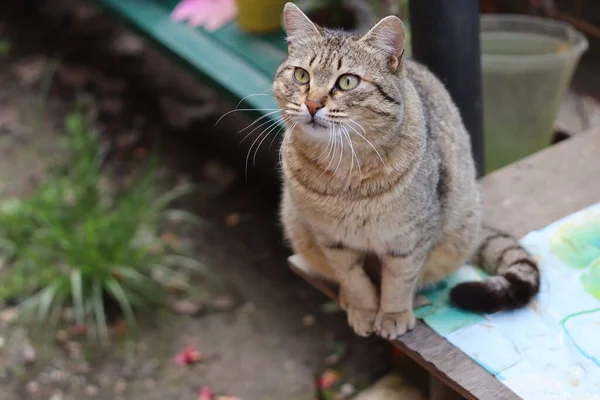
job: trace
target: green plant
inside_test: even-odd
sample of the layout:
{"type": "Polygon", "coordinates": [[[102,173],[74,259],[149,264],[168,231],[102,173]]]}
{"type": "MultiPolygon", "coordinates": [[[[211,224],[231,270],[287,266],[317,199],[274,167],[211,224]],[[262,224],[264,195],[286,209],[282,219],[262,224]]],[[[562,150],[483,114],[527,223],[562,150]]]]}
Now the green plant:
{"type": "Polygon", "coordinates": [[[151,157],[148,163],[134,178],[129,188],[119,191],[111,186],[105,175],[104,160],[106,152],[102,147],[97,132],[90,128],[82,112],[75,111],[66,118],[64,143],[71,156],[70,164],[53,170],[32,196],[24,199],[9,199],[0,203],[0,298],[20,300],[26,320],[57,326],[64,307],[72,305],[76,323],[87,327],[90,332],[103,341],[108,339],[106,302],[116,303],[127,321],[131,331],[135,333],[137,310],[160,305],[165,296],[165,289],[153,276],[170,276],[175,268],[202,268],[198,262],[181,254],[161,236],[161,227],[166,217],[190,220],[194,217],[182,211],[167,208],[172,201],[190,191],[188,187],[180,187],[160,196],[156,181],[156,157],[151,157]]]}

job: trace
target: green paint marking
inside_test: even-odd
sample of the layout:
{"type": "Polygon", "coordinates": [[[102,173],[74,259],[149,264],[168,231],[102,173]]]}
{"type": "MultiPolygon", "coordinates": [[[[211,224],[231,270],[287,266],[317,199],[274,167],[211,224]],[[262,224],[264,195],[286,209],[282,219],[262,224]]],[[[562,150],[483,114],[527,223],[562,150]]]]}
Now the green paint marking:
{"type": "Polygon", "coordinates": [[[439,307],[435,312],[424,316],[424,322],[440,335],[445,336],[457,330],[483,321],[484,319],[481,315],[461,310],[447,305],[439,307]]]}
{"type": "Polygon", "coordinates": [[[560,321],[560,325],[569,338],[572,342],[572,343],[576,348],[578,352],[586,358],[593,362],[600,367],[600,360],[587,353],[582,349],[580,345],[572,336],[567,326],[567,324],[571,319],[588,314],[592,314],[600,312],[600,308],[595,308],[597,309],[586,310],[574,313],[566,316],[560,321]]]}
{"type": "Polygon", "coordinates": [[[589,269],[582,274],[580,278],[585,291],[600,300],[600,257],[597,260],[593,262],[589,269]]]}
{"type": "Polygon", "coordinates": [[[583,269],[589,266],[592,262],[600,257],[600,212],[591,212],[586,214],[585,222],[568,222],[562,225],[554,235],[550,239],[550,247],[552,252],[569,267],[577,269],[583,269]]]}

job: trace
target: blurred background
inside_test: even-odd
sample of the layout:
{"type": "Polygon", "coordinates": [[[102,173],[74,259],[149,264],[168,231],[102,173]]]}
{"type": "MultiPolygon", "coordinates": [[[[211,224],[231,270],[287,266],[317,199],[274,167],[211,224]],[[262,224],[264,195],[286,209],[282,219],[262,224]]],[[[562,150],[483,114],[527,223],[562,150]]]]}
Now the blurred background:
{"type": "MultiPolygon", "coordinates": [[[[276,217],[279,188],[277,151],[282,131],[269,90],[274,70],[286,55],[280,16],[285,0],[255,0],[10,0],[0,3],[0,399],[129,399],[234,399],[427,399],[427,374],[383,340],[357,338],[348,327],[344,312],[287,269],[288,254],[276,217]],[[368,393],[360,393],[382,377],[388,377],[368,393]]],[[[592,0],[481,0],[480,5],[483,129],[487,174],[600,124],[600,3],[592,0]]],[[[411,38],[408,0],[308,0],[296,2],[314,21],[324,26],[365,31],[383,16],[394,13],[405,20],[411,38]]]]}

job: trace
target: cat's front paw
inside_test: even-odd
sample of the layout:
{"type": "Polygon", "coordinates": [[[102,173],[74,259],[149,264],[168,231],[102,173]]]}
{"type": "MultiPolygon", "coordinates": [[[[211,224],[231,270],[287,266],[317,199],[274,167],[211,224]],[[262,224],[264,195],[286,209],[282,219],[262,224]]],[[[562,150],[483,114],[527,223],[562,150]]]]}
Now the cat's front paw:
{"type": "Polygon", "coordinates": [[[351,326],[356,334],[363,337],[367,337],[375,330],[373,329],[375,320],[377,314],[377,310],[365,309],[357,308],[347,304],[346,310],[349,325],[351,326]]]}
{"type": "Polygon", "coordinates": [[[376,317],[375,324],[375,329],[378,335],[389,340],[394,340],[403,335],[408,331],[414,328],[416,320],[413,310],[409,310],[401,312],[388,312],[380,311],[376,317]]]}

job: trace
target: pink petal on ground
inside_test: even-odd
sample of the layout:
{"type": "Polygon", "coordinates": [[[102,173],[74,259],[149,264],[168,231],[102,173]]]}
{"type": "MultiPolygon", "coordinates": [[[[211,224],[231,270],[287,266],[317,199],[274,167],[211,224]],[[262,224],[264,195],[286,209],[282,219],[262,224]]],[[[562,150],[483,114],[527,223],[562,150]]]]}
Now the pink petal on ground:
{"type": "Polygon", "coordinates": [[[322,390],[331,388],[332,387],[340,380],[340,374],[337,372],[333,370],[327,370],[320,376],[319,381],[319,385],[322,390]]]}
{"type": "Polygon", "coordinates": [[[212,400],[214,395],[214,391],[211,388],[207,387],[202,387],[199,392],[199,396],[198,400],[212,400]]]}
{"type": "Polygon", "coordinates": [[[174,359],[175,364],[182,366],[186,366],[201,361],[205,356],[197,350],[196,346],[190,346],[177,353],[174,359]]]}

